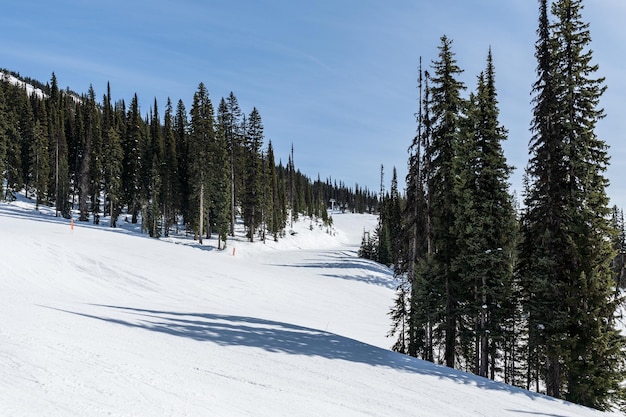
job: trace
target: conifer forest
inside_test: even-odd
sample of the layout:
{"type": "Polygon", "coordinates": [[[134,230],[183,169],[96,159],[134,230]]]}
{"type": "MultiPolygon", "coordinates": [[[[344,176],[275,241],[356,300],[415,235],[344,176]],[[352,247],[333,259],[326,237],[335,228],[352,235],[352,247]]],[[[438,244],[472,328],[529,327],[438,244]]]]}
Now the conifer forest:
{"type": "Polygon", "coordinates": [[[328,224],[327,202],[333,198],[342,209],[361,213],[376,209],[378,196],[364,188],[347,186],[340,182],[309,178],[295,168],[293,147],[285,165],[276,159],[271,142],[265,144],[261,115],[255,107],[247,116],[239,106],[236,96],[232,93],[215,107],[204,84],[199,84],[189,111],[181,99],[174,105],[169,98],[163,109],[155,100],[147,113],[143,114],[136,94],[128,104],[123,100],[113,102],[110,85],[100,103],[92,86],[87,94],[79,95],[69,90],[60,90],[54,72],[48,84],[26,79],[43,93],[29,95],[23,86],[9,82],[9,76],[20,77],[5,70],[0,85],[0,172],[4,173],[1,194],[3,200],[12,200],[15,192],[23,189],[40,204],[56,207],[57,215],[69,218],[74,207],[79,213],[78,221],[99,223],[101,218],[110,217],[113,228],[122,212],[126,221],[140,224],[151,237],[167,236],[171,229],[194,234],[198,240],[216,235],[221,249],[234,233],[235,221],[243,220],[248,239],[278,239],[284,234],[291,217],[297,218],[298,214],[312,215],[328,224]]]}
{"type": "Polygon", "coordinates": [[[453,40],[442,36],[436,60],[418,70],[419,105],[416,134],[411,144],[405,195],[400,192],[394,169],[390,191],[382,194],[379,224],[374,234],[364,236],[359,255],[391,266],[399,280],[395,304],[391,308],[393,349],[406,354],[602,410],[623,406],[626,348],[621,322],[624,280],[624,227],[622,210],[608,207],[606,169],[609,163],[608,146],[595,133],[596,123],[605,116],[599,102],[606,87],[592,56],[589,26],[582,18],[583,0],[539,0],[537,39],[535,46],[536,80],[532,88],[533,117],[529,137],[529,160],[525,170],[523,200],[519,203],[509,191],[508,179],[512,169],[506,162],[501,144],[507,137],[507,129],[500,124],[495,71],[491,50],[485,51],[485,65],[469,95],[464,94],[468,87],[459,81],[462,70],[455,58],[453,40]]]}
{"type": "Polygon", "coordinates": [[[243,111],[234,94],[213,101],[205,84],[200,82],[191,102],[151,103],[149,109],[140,109],[137,94],[128,101],[113,98],[111,85],[100,98],[91,86],[85,95],[59,88],[55,73],[46,84],[3,69],[0,81],[0,200],[11,201],[22,189],[40,205],[55,207],[58,216],[96,223],[107,217],[114,228],[118,220],[141,224],[144,232],[155,239],[173,233],[187,233],[199,241],[216,237],[219,249],[225,249],[237,223],[242,221],[248,240],[282,239],[300,214],[332,224],[328,209],[331,199],[344,210],[379,214],[378,228],[364,235],[358,255],[391,267],[399,285],[391,309],[390,344],[401,353],[602,410],[626,406],[626,339],[620,330],[623,298],[626,233],[621,209],[609,206],[608,181],[604,173],[610,162],[608,146],[595,132],[597,122],[605,116],[600,102],[607,85],[593,56],[589,25],[583,18],[583,0],[538,0],[535,85],[530,86],[532,112],[522,198],[518,201],[508,189],[512,170],[501,147],[509,132],[500,124],[496,70],[491,49],[485,50],[485,66],[471,87],[460,81],[461,63],[456,62],[453,39],[441,36],[437,56],[417,69],[418,104],[415,137],[408,140],[408,174],[402,186],[393,168],[389,190],[385,190],[382,166],[380,191],[328,179],[310,178],[295,167],[297,142],[284,162],[265,139],[261,113],[255,108],[243,111]],[[9,81],[9,75],[34,85],[41,93],[29,93],[22,85],[9,81]]]}

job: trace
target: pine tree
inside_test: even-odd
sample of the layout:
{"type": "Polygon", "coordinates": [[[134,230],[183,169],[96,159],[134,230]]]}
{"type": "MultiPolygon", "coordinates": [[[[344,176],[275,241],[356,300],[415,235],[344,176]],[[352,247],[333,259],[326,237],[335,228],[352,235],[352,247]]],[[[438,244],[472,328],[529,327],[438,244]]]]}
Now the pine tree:
{"type": "Polygon", "coordinates": [[[182,215],[184,224],[188,225],[190,222],[189,192],[190,188],[189,179],[189,145],[188,136],[189,124],[185,107],[183,102],[180,99],[177,104],[176,113],[174,119],[173,129],[175,138],[177,154],[177,167],[178,191],[176,200],[178,201],[178,212],[182,215]]]}
{"type": "Polygon", "coordinates": [[[613,261],[612,269],[618,289],[622,289],[626,287],[626,224],[624,220],[624,214],[623,209],[620,209],[616,206],[614,206],[612,216],[612,226],[616,233],[613,243],[613,248],[616,254],[616,255],[613,261]]]}
{"type": "Polygon", "coordinates": [[[430,311],[429,294],[423,290],[421,283],[429,277],[421,277],[419,273],[429,273],[430,269],[422,267],[431,257],[431,239],[427,193],[429,165],[423,149],[428,149],[429,128],[429,96],[428,73],[423,71],[420,57],[419,74],[418,78],[419,106],[416,116],[417,132],[409,148],[410,154],[408,164],[406,203],[403,213],[402,232],[401,238],[404,243],[402,250],[403,261],[393,272],[401,281],[397,289],[396,307],[390,313],[394,322],[389,336],[395,335],[401,329],[404,333],[399,334],[394,349],[412,356],[432,361],[433,357],[432,333],[433,323],[426,311],[430,311]]]}
{"type": "Polygon", "coordinates": [[[212,151],[212,162],[211,167],[213,182],[212,188],[213,192],[211,198],[211,208],[212,216],[216,232],[218,235],[218,249],[222,249],[222,241],[225,249],[227,237],[230,231],[231,221],[231,177],[232,171],[230,165],[228,143],[226,136],[226,132],[228,128],[228,113],[226,101],[222,98],[218,108],[216,139],[212,151]]]}
{"type": "Polygon", "coordinates": [[[554,42],[557,73],[561,74],[563,84],[559,103],[562,107],[561,132],[565,138],[567,145],[569,191],[574,204],[572,216],[572,239],[576,248],[576,257],[569,260],[572,264],[565,301],[569,312],[568,330],[573,346],[568,346],[569,352],[566,384],[567,388],[565,399],[603,410],[607,409],[625,393],[621,385],[625,375],[625,340],[616,327],[615,316],[619,300],[615,299],[614,283],[610,266],[614,254],[611,245],[613,231],[609,222],[610,211],[606,191],[608,181],[603,174],[609,164],[608,147],[595,133],[596,122],[604,117],[604,110],[599,108],[599,100],[605,89],[604,78],[593,78],[599,66],[591,63],[593,56],[589,47],[591,40],[588,23],[582,21],[582,0],[559,0],[553,4],[552,11],[556,19],[553,29],[553,36],[560,42],[554,42]]]}
{"type": "Polygon", "coordinates": [[[454,162],[458,152],[460,121],[464,104],[460,94],[465,88],[462,82],[456,80],[462,71],[458,66],[451,49],[452,41],[443,35],[439,49],[439,60],[433,63],[433,69],[430,108],[432,130],[428,151],[431,165],[431,176],[428,187],[432,204],[432,218],[434,254],[439,290],[444,296],[445,304],[442,312],[444,340],[444,364],[449,367],[455,367],[457,332],[459,313],[458,308],[462,290],[459,286],[458,276],[451,268],[452,260],[457,252],[455,229],[456,214],[454,210],[456,206],[454,185],[458,174],[454,162]]]}
{"type": "Polygon", "coordinates": [[[524,310],[528,317],[528,357],[527,388],[533,383],[538,387],[540,374],[548,375],[547,394],[558,396],[557,370],[558,358],[554,353],[548,361],[546,349],[548,333],[557,331],[554,324],[547,328],[547,323],[560,323],[562,318],[556,319],[557,310],[553,309],[549,299],[559,297],[556,283],[561,280],[555,252],[563,251],[568,239],[565,233],[565,222],[569,219],[564,211],[566,207],[563,190],[567,188],[564,182],[565,172],[563,165],[563,145],[557,136],[553,115],[558,113],[555,91],[553,50],[549,24],[547,0],[541,0],[538,34],[538,40],[536,44],[537,72],[538,78],[534,86],[534,116],[532,129],[534,135],[529,147],[532,154],[526,174],[528,181],[526,188],[525,203],[526,208],[522,219],[519,261],[517,266],[523,298],[524,310]],[[546,364],[546,371],[539,369],[542,362],[546,364]]]}
{"type": "Polygon", "coordinates": [[[50,94],[47,101],[48,115],[49,142],[50,160],[52,166],[48,189],[49,187],[51,197],[53,196],[56,207],[56,216],[60,215],[66,218],[70,217],[69,195],[70,195],[68,152],[68,146],[65,132],[64,109],[63,101],[65,98],[61,91],[59,91],[56,77],[53,72],[51,81],[50,94]]]}
{"type": "Polygon", "coordinates": [[[224,122],[224,133],[230,160],[230,221],[230,235],[234,237],[236,220],[236,205],[240,198],[238,195],[243,184],[242,173],[243,170],[242,165],[243,131],[242,112],[239,106],[236,96],[231,92],[225,103],[224,122]]]}
{"type": "Polygon", "coordinates": [[[5,134],[6,156],[4,168],[6,179],[6,188],[3,195],[0,195],[0,199],[8,200],[10,201],[14,199],[13,191],[20,188],[23,184],[21,161],[21,148],[22,140],[19,128],[19,119],[15,97],[16,89],[7,82],[2,81],[0,84],[4,90],[4,95],[7,106],[7,110],[3,115],[5,122],[5,134]]]}
{"type": "Polygon", "coordinates": [[[245,135],[245,158],[244,193],[242,197],[242,206],[244,225],[247,231],[247,236],[250,241],[254,241],[254,235],[261,222],[262,189],[261,186],[261,150],[263,142],[263,127],[260,114],[254,107],[248,119],[245,135]]]}
{"type": "Polygon", "coordinates": [[[137,94],[135,94],[131,102],[126,119],[126,129],[123,140],[124,158],[123,173],[123,186],[124,194],[129,213],[131,213],[131,222],[135,225],[138,221],[140,206],[140,194],[141,184],[140,179],[142,167],[141,154],[141,144],[143,141],[144,131],[143,127],[144,123],[141,118],[137,94]]]}
{"type": "Polygon", "coordinates": [[[5,175],[7,164],[8,134],[8,123],[7,119],[8,107],[5,97],[5,92],[4,81],[2,81],[2,77],[0,77],[0,200],[5,199],[4,184],[5,175]]]}
{"type": "Polygon", "coordinates": [[[207,215],[210,205],[210,154],[212,144],[215,140],[214,119],[214,110],[204,83],[200,83],[194,97],[191,114],[189,145],[189,174],[190,192],[189,197],[190,201],[191,225],[198,238],[200,244],[202,244],[202,236],[205,230],[207,215]]]}
{"type": "Polygon", "coordinates": [[[108,201],[108,213],[111,217],[110,223],[110,227],[116,227],[118,217],[121,212],[122,191],[123,153],[119,128],[115,120],[115,112],[112,106],[111,97],[110,84],[107,82],[107,93],[104,97],[103,112],[103,169],[105,201],[108,201]]]}
{"type": "Polygon", "coordinates": [[[86,103],[86,130],[88,137],[88,147],[89,161],[88,166],[89,198],[91,202],[91,209],[94,224],[99,224],[100,214],[100,198],[102,189],[103,177],[103,164],[102,119],[102,115],[97,103],[94,89],[91,85],[88,92],[88,100],[86,103]]]}
{"type": "Polygon", "coordinates": [[[143,193],[145,211],[147,215],[145,219],[144,225],[151,237],[161,237],[162,210],[162,190],[163,176],[168,174],[165,170],[164,155],[165,151],[161,123],[158,110],[158,105],[155,98],[150,120],[149,127],[149,132],[146,136],[147,142],[144,148],[142,159],[146,167],[142,176],[144,178],[143,193]]]}
{"type": "Polygon", "coordinates": [[[30,150],[30,159],[31,161],[29,165],[31,169],[29,175],[36,194],[36,210],[39,210],[39,207],[44,201],[47,190],[47,181],[50,167],[49,165],[48,144],[48,140],[45,127],[41,125],[40,121],[35,121],[34,134],[30,150]]]}
{"type": "Polygon", "coordinates": [[[294,221],[297,221],[300,210],[300,206],[298,197],[297,192],[297,177],[295,168],[294,157],[294,148],[292,144],[287,166],[286,179],[286,190],[287,198],[289,202],[290,218],[290,228],[293,229],[293,225],[294,221]]]}
{"type": "Polygon", "coordinates": [[[280,236],[284,236],[287,223],[289,215],[288,209],[287,190],[287,179],[286,170],[283,166],[280,160],[277,169],[277,194],[278,192],[276,204],[280,211],[279,218],[278,216],[279,234],[280,236]]]}
{"type": "Polygon", "coordinates": [[[32,171],[32,165],[31,150],[33,139],[35,136],[35,119],[32,106],[25,90],[15,87],[15,96],[18,119],[17,127],[19,132],[20,146],[18,153],[20,160],[17,165],[21,168],[19,175],[20,183],[17,185],[24,185],[26,193],[26,197],[28,198],[32,181],[31,173],[32,171]]]}
{"type": "Polygon", "coordinates": [[[453,262],[454,268],[458,274],[467,295],[463,301],[461,343],[468,369],[479,375],[494,379],[497,355],[503,350],[506,341],[510,340],[512,330],[510,320],[515,310],[512,269],[516,230],[516,220],[510,195],[508,191],[508,179],[511,169],[507,163],[500,143],[506,139],[506,130],[499,125],[493,61],[489,50],[486,72],[479,76],[477,92],[469,101],[463,126],[461,145],[463,150],[457,158],[459,176],[456,181],[457,205],[456,224],[458,253],[453,262]]]}
{"type": "Polygon", "coordinates": [[[603,174],[609,161],[606,144],[595,135],[595,125],[605,114],[597,107],[604,88],[602,78],[592,78],[599,67],[591,64],[590,37],[587,24],[581,18],[582,0],[560,0],[551,5],[555,21],[550,25],[547,14],[547,1],[541,0],[540,7],[539,39],[537,43],[538,77],[535,89],[532,156],[527,173],[529,178],[526,200],[527,210],[523,218],[519,269],[525,309],[528,314],[530,370],[537,380],[545,374],[546,394],[601,409],[607,409],[624,395],[620,383],[624,378],[624,339],[615,328],[615,313],[620,302],[615,296],[615,284],[610,267],[613,256],[611,241],[614,232],[609,223],[608,199],[605,190],[608,183],[603,174]]]}
{"type": "Polygon", "coordinates": [[[164,119],[163,135],[164,143],[164,152],[161,172],[162,184],[161,194],[162,204],[163,225],[164,235],[169,236],[170,225],[176,222],[176,207],[180,206],[177,202],[178,196],[180,192],[179,188],[178,173],[178,162],[177,143],[174,130],[174,117],[172,103],[168,97],[164,119]]]}
{"type": "Polygon", "coordinates": [[[394,165],[392,172],[392,178],[390,190],[388,210],[388,220],[387,220],[390,238],[390,244],[392,256],[392,263],[395,269],[401,270],[402,256],[403,249],[402,216],[402,200],[398,188],[397,170],[394,165]]]}
{"type": "Polygon", "coordinates": [[[281,231],[286,227],[285,208],[284,202],[281,200],[273,148],[271,140],[269,141],[267,151],[266,164],[266,168],[268,172],[267,179],[268,209],[268,230],[272,235],[275,241],[277,242],[281,231]]]}

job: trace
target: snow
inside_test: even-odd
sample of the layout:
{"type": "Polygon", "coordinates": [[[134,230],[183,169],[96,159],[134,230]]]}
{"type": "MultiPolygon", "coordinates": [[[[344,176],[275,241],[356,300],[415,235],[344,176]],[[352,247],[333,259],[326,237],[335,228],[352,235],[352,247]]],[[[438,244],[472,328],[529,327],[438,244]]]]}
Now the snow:
{"type": "Polygon", "coordinates": [[[0,78],[1,80],[17,86],[26,90],[26,92],[29,97],[34,94],[39,98],[44,98],[46,95],[42,90],[31,85],[6,72],[0,71],[0,78]]]}
{"type": "Polygon", "coordinates": [[[239,237],[223,251],[216,250],[211,239],[201,245],[183,236],[155,240],[139,234],[136,226],[121,221],[119,230],[76,222],[73,231],[66,219],[55,218],[53,210],[34,211],[32,202],[22,198],[12,203],[0,203],[0,376],[0,416],[443,416],[482,416],[505,417],[532,415],[577,417],[609,415],[391,352],[392,340],[385,337],[390,325],[387,314],[393,302],[395,283],[389,269],[355,256],[364,229],[371,230],[376,222],[375,216],[333,213],[334,229],[330,230],[306,219],[294,225],[295,233],[278,242],[248,243],[239,237]]]}

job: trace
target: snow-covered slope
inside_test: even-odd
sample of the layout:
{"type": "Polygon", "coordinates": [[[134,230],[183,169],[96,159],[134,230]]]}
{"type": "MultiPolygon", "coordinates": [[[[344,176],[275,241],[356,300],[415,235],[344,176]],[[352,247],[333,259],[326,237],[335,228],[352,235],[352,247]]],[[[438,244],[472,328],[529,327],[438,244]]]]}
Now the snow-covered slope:
{"type": "Polygon", "coordinates": [[[71,229],[69,222],[32,211],[28,203],[0,204],[0,416],[417,416],[600,416],[606,414],[547,398],[388,351],[391,341],[384,336],[389,327],[387,312],[392,303],[395,285],[388,269],[355,257],[362,230],[372,228],[376,218],[365,215],[334,214],[334,234],[307,221],[295,225],[296,234],[282,241],[250,244],[237,240],[225,251],[215,251],[209,243],[201,247],[184,237],[156,240],[139,236],[129,227],[116,230],[80,224],[71,229]]]}
{"type": "Polygon", "coordinates": [[[30,96],[33,94],[40,98],[42,98],[46,96],[44,92],[40,89],[36,88],[32,85],[21,80],[14,76],[9,73],[0,70],[0,80],[8,82],[26,90],[27,95],[30,96]]]}

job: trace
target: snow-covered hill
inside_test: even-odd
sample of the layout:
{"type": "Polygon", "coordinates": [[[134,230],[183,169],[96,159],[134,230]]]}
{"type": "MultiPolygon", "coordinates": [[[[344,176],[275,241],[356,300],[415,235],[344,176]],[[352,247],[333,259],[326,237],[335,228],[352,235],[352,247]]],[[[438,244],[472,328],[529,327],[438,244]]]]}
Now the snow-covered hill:
{"type": "Polygon", "coordinates": [[[21,80],[8,72],[0,71],[0,80],[8,82],[26,90],[27,95],[30,96],[34,94],[38,97],[42,98],[46,96],[44,92],[40,89],[35,87],[32,85],[21,80]]]}
{"type": "Polygon", "coordinates": [[[550,416],[600,416],[604,414],[394,353],[386,349],[392,342],[384,336],[389,328],[388,312],[393,300],[395,283],[388,269],[355,257],[363,229],[371,229],[376,219],[368,215],[334,214],[334,232],[305,221],[294,226],[295,234],[276,244],[232,242],[226,251],[217,251],[209,244],[201,246],[186,238],[151,239],[139,235],[129,226],[116,230],[77,223],[72,231],[69,221],[33,211],[29,202],[0,203],[0,416],[378,416],[491,416],[495,417],[550,416]]]}

